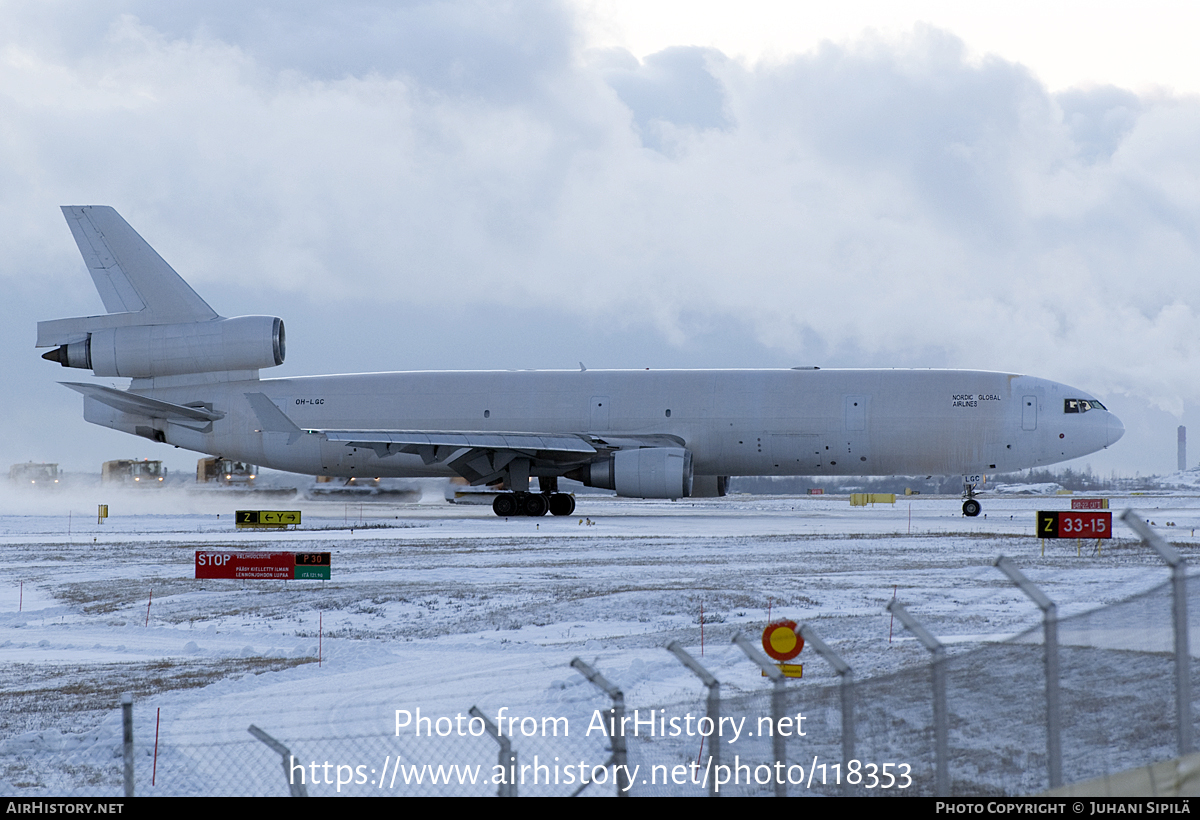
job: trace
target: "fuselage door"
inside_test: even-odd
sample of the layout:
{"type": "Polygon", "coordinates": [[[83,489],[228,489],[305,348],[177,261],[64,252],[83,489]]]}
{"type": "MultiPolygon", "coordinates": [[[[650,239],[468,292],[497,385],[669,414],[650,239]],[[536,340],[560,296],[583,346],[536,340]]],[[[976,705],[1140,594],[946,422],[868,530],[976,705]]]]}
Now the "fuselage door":
{"type": "Polygon", "coordinates": [[[592,396],[590,402],[589,430],[595,432],[608,431],[610,424],[610,400],[608,396],[592,396]]]}
{"type": "Polygon", "coordinates": [[[1037,396],[1028,395],[1023,397],[1022,416],[1022,429],[1028,431],[1032,431],[1037,429],[1037,396]]]}
{"type": "Polygon", "coordinates": [[[847,395],[845,399],[845,430],[853,432],[865,431],[867,427],[867,397],[863,395],[847,395]]]}

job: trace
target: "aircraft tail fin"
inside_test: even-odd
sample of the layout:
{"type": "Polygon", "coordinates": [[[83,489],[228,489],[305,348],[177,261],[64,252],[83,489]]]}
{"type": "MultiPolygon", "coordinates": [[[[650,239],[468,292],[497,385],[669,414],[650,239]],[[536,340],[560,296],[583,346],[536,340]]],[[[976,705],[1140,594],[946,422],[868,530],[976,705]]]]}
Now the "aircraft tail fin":
{"type": "Polygon", "coordinates": [[[57,347],[42,357],[66,367],[92,370],[95,376],[129,377],[134,379],[185,378],[191,381],[205,373],[204,379],[257,379],[259,368],[276,366],[284,362],[285,337],[282,319],[270,316],[249,316],[221,318],[113,208],[105,206],[64,206],[62,210],[108,314],[38,322],[36,347],[57,347]]]}
{"type": "Polygon", "coordinates": [[[216,313],[111,206],[63,206],[62,210],[100,296],[108,313],[141,313],[144,324],[205,321],[219,317],[216,313]]]}

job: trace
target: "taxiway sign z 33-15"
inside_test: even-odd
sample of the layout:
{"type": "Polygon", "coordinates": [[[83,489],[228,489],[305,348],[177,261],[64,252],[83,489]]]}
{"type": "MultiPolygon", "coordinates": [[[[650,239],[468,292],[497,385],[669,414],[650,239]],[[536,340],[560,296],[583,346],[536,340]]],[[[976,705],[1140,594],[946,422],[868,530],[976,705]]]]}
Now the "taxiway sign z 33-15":
{"type": "MultiPolygon", "coordinates": [[[[268,316],[221,317],[109,206],[71,206],[62,209],[108,314],[39,322],[37,347],[54,347],[44,358],[103,377],[130,377],[127,391],[97,384],[63,383],[83,394],[86,421],[195,451],[297,473],[349,477],[462,476],[472,484],[502,487],[493,507],[499,515],[571,514],[574,498],[557,490],[560,476],[631,497],[666,498],[722,494],[729,476],[975,475],[1043,466],[1086,455],[1113,444],[1125,432],[1119,420],[1088,392],[1043,379],[1007,373],[957,370],[594,370],[491,372],[402,372],[261,379],[258,371],[284,362],[285,336],[282,319],[268,316]]],[[[968,496],[963,512],[978,515],[979,503],[968,496]]]]}

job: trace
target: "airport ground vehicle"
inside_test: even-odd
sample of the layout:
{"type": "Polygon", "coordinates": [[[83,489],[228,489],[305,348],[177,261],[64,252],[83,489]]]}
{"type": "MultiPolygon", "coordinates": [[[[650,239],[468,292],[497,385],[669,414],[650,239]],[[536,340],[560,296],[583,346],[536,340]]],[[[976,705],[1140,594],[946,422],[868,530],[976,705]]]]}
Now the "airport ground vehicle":
{"type": "Polygon", "coordinates": [[[122,484],[134,486],[162,486],[165,476],[162,461],[145,459],[141,460],[132,459],[106,461],[102,466],[101,481],[105,484],[122,484]]]}

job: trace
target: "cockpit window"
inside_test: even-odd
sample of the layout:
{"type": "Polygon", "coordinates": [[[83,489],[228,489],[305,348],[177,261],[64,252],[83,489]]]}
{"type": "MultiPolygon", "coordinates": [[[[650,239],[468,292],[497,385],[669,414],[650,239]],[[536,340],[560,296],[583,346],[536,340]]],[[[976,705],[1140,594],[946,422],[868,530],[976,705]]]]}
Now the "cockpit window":
{"type": "Polygon", "coordinates": [[[1064,413],[1084,413],[1094,409],[1106,410],[1103,404],[1096,400],[1078,399],[1067,398],[1064,402],[1064,413]]]}

